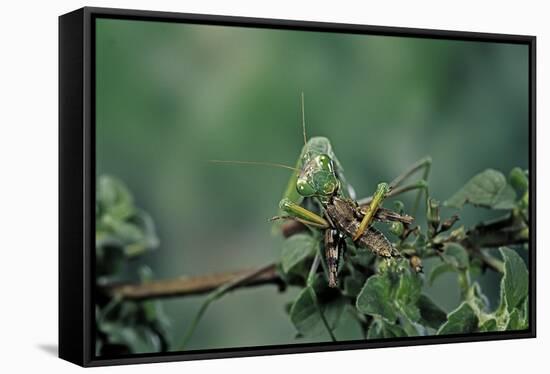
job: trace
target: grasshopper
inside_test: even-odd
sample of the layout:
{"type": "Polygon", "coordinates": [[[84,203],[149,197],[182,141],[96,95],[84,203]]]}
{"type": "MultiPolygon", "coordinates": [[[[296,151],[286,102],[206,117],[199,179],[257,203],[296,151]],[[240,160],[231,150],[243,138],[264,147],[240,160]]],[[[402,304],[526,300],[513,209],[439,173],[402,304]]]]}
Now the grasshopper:
{"type": "Polygon", "coordinates": [[[244,161],[232,161],[210,160],[216,162],[284,167],[293,171],[284,195],[279,204],[280,209],[286,214],[273,217],[272,220],[284,219],[297,221],[311,228],[324,231],[324,243],[329,287],[337,287],[337,278],[340,258],[346,249],[346,238],[350,238],[356,247],[368,249],[377,255],[386,258],[401,257],[400,253],[384,234],[372,226],[374,221],[385,222],[400,222],[407,225],[411,224],[415,218],[381,207],[386,198],[411,190],[418,190],[416,206],[424,189],[427,197],[427,178],[431,164],[431,159],[427,157],[417,162],[390,183],[379,183],[373,195],[362,200],[355,200],[355,192],[344,178],[343,169],[335,154],[328,137],[314,137],[307,139],[305,127],[304,97],[302,92],[302,125],[304,145],[295,167],[280,164],[244,161]],[[423,180],[407,185],[402,185],[411,175],[422,169],[424,170],[423,180]],[[319,208],[318,213],[306,208],[304,202],[307,198],[313,200],[319,208]]]}

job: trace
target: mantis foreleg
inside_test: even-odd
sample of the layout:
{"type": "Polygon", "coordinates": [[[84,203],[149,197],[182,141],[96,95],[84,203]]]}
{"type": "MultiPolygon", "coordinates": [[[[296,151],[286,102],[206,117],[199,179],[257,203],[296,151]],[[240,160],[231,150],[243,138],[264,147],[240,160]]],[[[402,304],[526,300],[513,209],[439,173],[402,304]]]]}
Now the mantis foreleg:
{"type": "Polygon", "coordinates": [[[322,229],[326,229],[327,227],[325,225],[303,219],[296,217],[288,215],[284,216],[275,216],[270,219],[270,221],[283,220],[291,220],[304,224],[304,225],[322,229]]]}
{"type": "Polygon", "coordinates": [[[429,174],[432,162],[432,158],[428,156],[423,158],[416,162],[412,165],[404,172],[393,180],[390,184],[390,188],[395,188],[402,184],[404,180],[405,180],[417,171],[423,169],[424,169],[423,179],[426,180],[429,174]]]}
{"type": "MultiPolygon", "coordinates": [[[[285,198],[286,199],[282,199],[279,205],[281,210],[289,214],[291,218],[305,224],[320,228],[326,228],[330,227],[329,222],[322,217],[315,213],[309,210],[290,200],[285,198]]],[[[281,216],[283,217],[273,217],[277,219],[287,217],[281,216]]]]}

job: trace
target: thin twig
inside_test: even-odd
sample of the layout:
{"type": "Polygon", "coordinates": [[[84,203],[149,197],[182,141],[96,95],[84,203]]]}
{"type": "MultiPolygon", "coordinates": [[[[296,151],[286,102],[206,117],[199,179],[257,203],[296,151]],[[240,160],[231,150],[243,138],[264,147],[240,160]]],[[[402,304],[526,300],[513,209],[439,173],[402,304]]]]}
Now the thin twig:
{"type": "Polygon", "coordinates": [[[241,275],[232,279],[232,280],[221,285],[211,292],[201,306],[198,312],[195,316],[185,334],[179,346],[182,351],[189,341],[195,330],[210,304],[231,290],[245,284],[266,271],[270,270],[276,265],[272,264],[267,266],[245,272],[241,275]]]}
{"type": "Polygon", "coordinates": [[[270,264],[270,265],[255,269],[246,269],[238,271],[210,274],[191,277],[182,277],[171,279],[152,281],[140,284],[133,284],[112,286],[107,288],[107,292],[112,295],[127,299],[148,299],[181,296],[187,296],[205,294],[210,292],[227,283],[248,275],[252,273],[255,275],[238,285],[241,287],[246,287],[273,284],[283,289],[285,284],[276,271],[276,264],[270,264]]]}
{"type": "Polygon", "coordinates": [[[313,284],[315,279],[315,275],[319,266],[321,262],[321,254],[317,253],[313,261],[307,280],[307,285],[310,290],[314,303],[319,314],[320,318],[332,341],[336,342],[337,340],[326,318],[315,293],[313,290],[313,284]]]}

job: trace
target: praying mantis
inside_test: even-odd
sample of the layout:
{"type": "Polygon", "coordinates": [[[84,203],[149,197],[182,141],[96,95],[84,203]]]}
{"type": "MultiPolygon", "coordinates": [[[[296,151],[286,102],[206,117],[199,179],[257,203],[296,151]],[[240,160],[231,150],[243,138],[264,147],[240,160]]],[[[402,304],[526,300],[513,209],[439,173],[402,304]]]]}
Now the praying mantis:
{"type": "MultiPolygon", "coordinates": [[[[378,184],[372,196],[355,201],[355,192],[344,176],[342,167],[336,156],[328,137],[318,137],[306,138],[304,94],[302,92],[301,96],[302,118],[302,127],[304,144],[295,167],[279,164],[263,162],[210,160],[214,162],[253,165],[266,165],[286,168],[293,171],[282,199],[279,204],[283,215],[275,216],[270,220],[293,220],[301,223],[314,230],[321,230],[323,234],[328,283],[331,288],[337,287],[339,263],[343,253],[346,249],[346,239],[350,240],[357,248],[368,249],[378,256],[389,259],[401,256],[399,252],[383,233],[372,226],[375,221],[386,223],[399,222],[409,225],[415,218],[381,207],[385,199],[412,190],[418,190],[415,206],[417,206],[423,192],[428,195],[427,181],[431,165],[431,158],[426,157],[418,161],[390,183],[383,182],[378,184]],[[417,171],[424,171],[421,180],[408,184],[403,184],[417,171]],[[316,211],[306,208],[304,203],[306,199],[312,200],[317,207],[316,211]]],[[[313,263],[319,265],[318,257],[313,263]]]]}

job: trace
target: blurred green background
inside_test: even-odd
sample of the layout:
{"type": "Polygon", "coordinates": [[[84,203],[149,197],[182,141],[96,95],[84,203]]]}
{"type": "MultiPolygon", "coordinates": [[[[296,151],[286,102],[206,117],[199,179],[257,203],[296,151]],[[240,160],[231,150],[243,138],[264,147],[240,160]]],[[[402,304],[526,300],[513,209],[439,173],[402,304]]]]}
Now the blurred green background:
{"type": "MultiPolygon", "coordinates": [[[[105,19],[96,20],[96,140],[97,174],[110,174],[120,178],[132,189],[137,205],[149,212],[155,220],[161,245],[134,265],[149,264],[157,279],[234,270],[262,265],[279,259],[281,239],[273,236],[267,219],[277,213],[277,207],[290,173],[283,169],[208,164],[209,159],[269,161],[294,165],[303,143],[300,125],[300,91],[305,92],[307,132],[311,136],[320,135],[329,137],[351,183],[361,197],[372,193],[378,181],[389,181],[418,159],[430,154],[434,161],[430,178],[431,195],[442,201],[449,197],[471,177],[489,166],[507,173],[513,166],[528,168],[528,47],[521,45],[246,28],[105,19]]],[[[233,292],[212,305],[192,338],[189,349],[221,348],[305,342],[294,338],[295,332],[284,310],[284,303],[293,299],[296,290],[280,293],[273,287],[268,286],[233,292]]],[[[170,339],[177,344],[202,300],[201,296],[162,301],[172,323],[170,339]]],[[[425,291],[447,311],[457,306],[459,298],[455,275],[446,274],[425,291]]],[[[482,287],[491,300],[497,300],[499,277],[489,274],[481,278],[482,287]]],[[[491,215],[481,209],[466,208],[461,215],[463,224],[472,224],[491,215]]],[[[355,326],[343,327],[338,336],[351,339],[361,338],[355,326]]]]}

